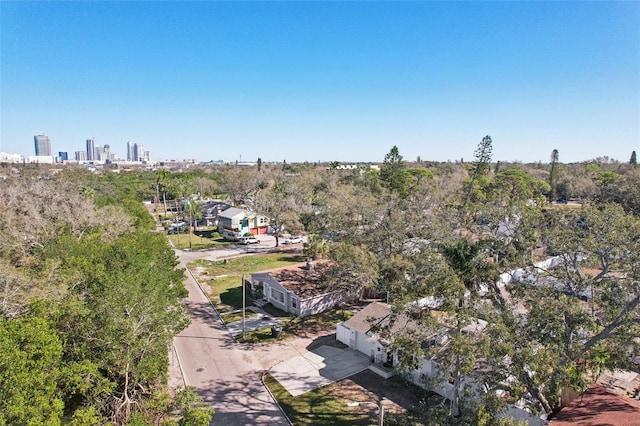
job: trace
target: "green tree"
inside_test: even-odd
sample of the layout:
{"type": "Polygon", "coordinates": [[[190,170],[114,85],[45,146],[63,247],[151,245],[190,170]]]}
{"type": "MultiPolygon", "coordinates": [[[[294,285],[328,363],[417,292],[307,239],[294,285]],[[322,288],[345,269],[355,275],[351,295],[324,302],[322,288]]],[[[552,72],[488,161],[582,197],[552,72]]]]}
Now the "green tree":
{"type": "Polygon", "coordinates": [[[301,207],[305,202],[307,195],[306,191],[295,184],[295,181],[281,173],[272,174],[272,179],[267,188],[259,192],[254,201],[254,208],[256,212],[269,218],[269,225],[273,228],[276,241],[276,247],[279,246],[279,242],[280,236],[285,229],[289,232],[294,233],[299,233],[303,228],[300,218],[300,213],[301,207]]]}
{"type": "Polygon", "coordinates": [[[174,269],[177,263],[173,252],[167,245],[163,235],[140,231],[108,243],[97,240],[74,249],[59,250],[61,246],[51,247],[51,253],[62,253],[66,270],[79,270],[82,278],[73,289],[72,295],[82,296],[84,309],[76,309],[65,312],[58,320],[58,328],[65,336],[65,359],[76,362],[87,360],[96,365],[103,376],[113,384],[113,389],[108,396],[98,395],[94,401],[113,422],[124,423],[161,379],[166,377],[168,365],[166,350],[173,337],[187,325],[180,302],[186,293],[181,283],[183,278],[182,271],[174,269]]]}
{"type": "Polygon", "coordinates": [[[314,259],[322,258],[326,256],[329,252],[329,247],[327,241],[319,235],[311,234],[303,246],[303,253],[308,257],[314,259]]]}
{"type": "Polygon", "coordinates": [[[635,167],[637,166],[637,160],[636,151],[634,150],[631,155],[629,163],[635,167]]]}
{"type": "Polygon", "coordinates": [[[174,406],[180,412],[182,417],[178,423],[182,426],[208,426],[215,412],[213,408],[207,408],[204,403],[201,397],[196,394],[195,388],[188,386],[177,391],[174,400],[174,406]]]}
{"type": "Polygon", "coordinates": [[[403,158],[399,153],[397,146],[393,146],[388,154],[386,154],[382,165],[380,169],[380,179],[388,189],[402,197],[407,196],[407,176],[404,165],[403,158]]]}
{"type": "Polygon", "coordinates": [[[9,206],[0,218],[4,238],[0,239],[0,297],[2,309],[0,319],[0,424],[59,424],[63,417],[75,425],[101,424],[109,421],[120,424],[148,417],[149,401],[166,384],[167,364],[167,348],[173,337],[188,324],[180,301],[187,293],[182,285],[183,273],[176,269],[176,259],[164,236],[150,233],[148,225],[153,223],[141,200],[153,198],[156,175],[152,172],[94,175],[68,169],[49,179],[8,179],[0,188],[0,200],[9,206]],[[130,417],[140,409],[140,417],[130,417]]]}
{"type": "Polygon", "coordinates": [[[156,196],[155,201],[156,205],[155,209],[157,213],[158,211],[157,204],[160,200],[160,192],[162,192],[162,200],[164,209],[163,214],[166,218],[167,212],[166,191],[167,173],[166,169],[161,168],[157,170],[155,183],[156,189],[156,196]]]}
{"type": "Polygon", "coordinates": [[[356,246],[342,242],[337,242],[332,245],[329,253],[329,258],[333,261],[324,275],[327,284],[330,288],[346,290],[353,296],[359,296],[365,288],[375,288],[378,276],[378,267],[375,259],[375,255],[369,251],[363,246],[356,246]]]}
{"type": "Polygon", "coordinates": [[[413,168],[407,170],[407,182],[411,182],[410,186],[411,188],[411,193],[417,187],[418,187],[424,182],[430,180],[428,179],[433,179],[433,174],[430,170],[424,169],[419,169],[413,168]]]}
{"type": "Polygon", "coordinates": [[[57,384],[59,377],[62,352],[62,345],[55,332],[44,318],[34,317],[27,317],[9,320],[0,317],[0,424],[41,424],[60,425],[64,406],[58,391],[57,384]]]}
{"type": "Polygon", "coordinates": [[[495,175],[493,179],[487,186],[488,193],[490,191],[489,199],[497,199],[510,205],[520,202],[535,198],[539,198],[549,191],[549,185],[544,181],[535,179],[534,177],[522,170],[516,169],[509,169],[495,175]]]}
{"type": "Polygon", "coordinates": [[[470,179],[467,185],[467,189],[464,204],[465,205],[469,202],[477,184],[477,182],[488,174],[492,156],[492,138],[487,135],[482,140],[474,152],[474,156],[475,160],[472,164],[471,175],[470,179]]]}
{"type": "Polygon", "coordinates": [[[614,204],[598,207],[588,207],[578,210],[555,210],[547,213],[542,231],[541,239],[556,256],[553,265],[547,268],[531,268],[522,283],[511,283],[509,294],[503,292],[501,303],[490,330],[495,372],[502,372],[503,379],[509,376],[518,379],[508,391],[517,396],[524,389],[539,402],[548,414],[556,410],[558,398],[563,387],[568,386],[583,390],[589,378],[584,365],[598,365],[599,369],[629,367],[632,358],[639,353],[639,347],[633,336],[640,332],[638,325],[640,296],[637,280],[639,220],[614,204]],[[580,298],[587,298],[586,307],[580,298]],[[530,280],[537,282],[536,286],[531,285],[530,280]]]}

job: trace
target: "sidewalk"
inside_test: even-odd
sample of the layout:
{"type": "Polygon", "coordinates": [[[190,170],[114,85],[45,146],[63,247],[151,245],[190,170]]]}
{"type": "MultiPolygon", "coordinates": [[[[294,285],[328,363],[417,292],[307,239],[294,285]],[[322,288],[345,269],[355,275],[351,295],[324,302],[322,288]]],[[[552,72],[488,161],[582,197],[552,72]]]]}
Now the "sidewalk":
{"type": "MultiPolygon", "coordinates": [[[[271,316],[261,309],[254,306],[246,307],[247,311],[255,312],[257,315],[250,318],[246,318],[244,328],[246,332],[273,326],[273,325],[280,326],[278,319],[271,316]]],[[[241,334],[243,330],[242,324],[242,320],[226,323],[225,321],[225,325],[229,331],[233,336],[237,336],[241,334]]],[[[224,320],[224,315],[222,315],[222,319],[224,320]]],[[[239,312],[238,310],[233,312],[239,312]]]]}

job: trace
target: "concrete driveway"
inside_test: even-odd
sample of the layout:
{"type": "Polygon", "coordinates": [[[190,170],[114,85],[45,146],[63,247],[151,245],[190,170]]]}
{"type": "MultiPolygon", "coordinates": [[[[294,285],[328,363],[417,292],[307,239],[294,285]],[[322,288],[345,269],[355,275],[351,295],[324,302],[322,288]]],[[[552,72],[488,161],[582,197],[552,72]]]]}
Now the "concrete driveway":
{"type": "Polygon", "coordinates": [[[347,348],[343,349],[325,345],[311,351],[304,351],[299,355],[276,365],[268,372],[295,397],[301,394],[343,379],[368,368],[369,364],[369,357],[356,351],[347,348]]]}

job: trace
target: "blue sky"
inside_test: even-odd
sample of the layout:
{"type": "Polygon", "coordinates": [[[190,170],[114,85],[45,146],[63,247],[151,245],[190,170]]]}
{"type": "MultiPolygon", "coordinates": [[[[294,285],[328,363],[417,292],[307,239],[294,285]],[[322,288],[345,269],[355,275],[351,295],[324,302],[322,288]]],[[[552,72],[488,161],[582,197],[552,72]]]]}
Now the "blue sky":
{"type": "Polygon", "coordinates": [[[470,158],[484,135],[492,135],[494,161],[548,162],[551,151],[558,148],[561,162],[582,161],[604,156],[627,162],[633,150],[640,150],[640,2],[376,2],[281,2],[47,1],[0,1],[0,151],[32,156],[35,131],[50,135],[53,152],[83,150],[89,136],[124,158],[127,140],[142,143],[154,159],[176,159],[264,161],[381,161],[394,144],[405,158],[442,161],[470,158]]]}

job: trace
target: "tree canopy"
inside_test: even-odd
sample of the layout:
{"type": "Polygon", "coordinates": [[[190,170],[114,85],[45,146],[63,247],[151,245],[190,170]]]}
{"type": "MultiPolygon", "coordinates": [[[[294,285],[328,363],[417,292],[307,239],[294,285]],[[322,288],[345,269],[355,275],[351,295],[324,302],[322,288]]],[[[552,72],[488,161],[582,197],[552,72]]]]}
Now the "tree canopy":
{"type": "MultiPolygon", "coordinates": [[[[0,198],[6,207],[0,220],[5,237],[0,244],[0,313],[0,424],[60,424],[63,418],[72,419],[72,424],[124,424],[137,415],[150,421],[160,413],[148,402],[160,392],[165,392],[168,363],[168,348],[173,337],[188,324],[180,301],[187,294],[182,284],[183,272],[176,268],[177,260],[164,235],[151,233],[148,226],[153,222],[144,208],[138,192],[127,186],[133,176],[79,179],[73,171],[48,179],[11,178],[0,189],[0,198]]],[[[152,191],[156,184],[150,173],[143,179],[152,191]]]]}
{"type": "Polygon", "coordinates": [[[499,416],[506,403],[520,403],[551,414],[558,409],[558,396],[565,387],[581,390],[606,369],[627,368],[638,351],[639,317],[640,172],[630,161],[618,162],[605,157],[577,164],[561,164],[555,149],[548,164],[492,163],[492,139],[487,135],[477,147],[473,163],[406,162],[395,145],[384,157],[378,170],[366,163],[344,168],[337,163],[272,165],[262,162],[260,168],[240,166],[195,167],[187,171],[105,171],[99,175],[73,168],[45,178],[44,171],[26,168],[0,185],[0,200],[5,207],[0,218],[0,332],[0,424],[34,422],[56,424],[68,419],[72,424],[155,423],[171,418],[199,424],[212,413],[200,406],[189,389],[173,400],[166,391],[167,344],[187,324],[179,300],[185,295],[174,255],[164,236],[149,232],[155,225],[141,201],[190,200],[213,195],[268,216],[274,229],[309,233],[306,254],[330,258],[329,285],[358,293],[364,290],[391,303],[394,318],[410,317],[415,327],[388,337],[407,367],[426,356],[436,359],[453,388],[452,405],[437,416],[441,425],[467,421],[482,424],[509,424],[499,416]],[[462,389],[470,380],[482,384],[481,401],[469,398],[462,389]],[[482,320],[488,324],[482,333],[470,334],[464,330],[482,320]],[[434,333],[447,333],[448,341],[441,346],[430,345],[434,333]],[[415,301],[425,299],[439,301],[418,309],[415,301]],[[7,361],[15,359],[15,369],[4,368],[7,361]]]}

